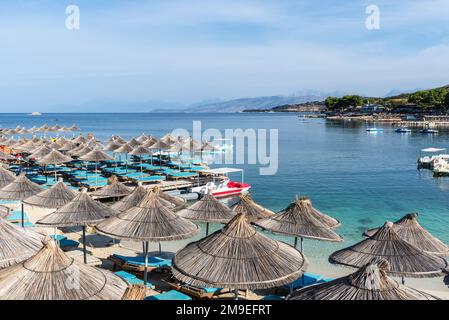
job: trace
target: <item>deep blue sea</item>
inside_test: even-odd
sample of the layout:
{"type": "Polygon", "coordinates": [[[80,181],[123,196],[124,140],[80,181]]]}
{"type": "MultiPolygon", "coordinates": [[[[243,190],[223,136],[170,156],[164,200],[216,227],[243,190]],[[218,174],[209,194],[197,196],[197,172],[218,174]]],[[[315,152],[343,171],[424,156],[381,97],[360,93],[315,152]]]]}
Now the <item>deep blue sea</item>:
{"type": "Polygon", "coordinates": [[[47,114],[36,118],[22,114],[0,114],[0,127],[14,127],[19,124],[26,127],[39,126],[45,123],[71,126],[74,122],[85,132],[93,132],[97,138],[105,140],[112,134],[118,134],[127,139],[145,133],[160,136],[176,128],[192,129],[192,120],[201,120],[203,129],[216,128],[221,130],[238,128],[279,129],[279,168],[276,175],[260,176],[258,165],[244,165],[246,182],[252,185],[253,198],[262,205],[276,211],[285,207],[297,195],[308,195],[318,209],[339,219],[343,225],[336,231],[346,239],[341,245],[305,240],[306,255],[312,258],[316,256],[325,257],[333,251],[362,239],[361,233],[365,229],[383,224],[387,220],[396,220],[406,213],[416,211],[420,213],[419,221],[424,227],[445,242],[449,242],[449,178],[434,178],[428,170],[417,171],[416,162],[422,148],[431,147],[448,147],[449,134],[441,132],[437,135],[423,135],[417,131],[410,134],[396,134],[392,127],[385,126],[382,133],[367,133],[365,123],[349,122],[345,124],[329,122],[322,119],[303,119],[294,114],[206,114],[147,113],[143,114],[47,114]]]}

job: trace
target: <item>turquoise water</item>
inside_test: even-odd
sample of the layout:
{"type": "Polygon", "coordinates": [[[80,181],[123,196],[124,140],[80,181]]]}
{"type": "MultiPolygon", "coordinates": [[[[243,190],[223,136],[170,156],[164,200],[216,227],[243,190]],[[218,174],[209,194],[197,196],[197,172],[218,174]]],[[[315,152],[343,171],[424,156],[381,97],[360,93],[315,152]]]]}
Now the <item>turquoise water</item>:
{"type": "Polygon", "coordinates": [[[75,122],[84,132],[93,132],[97,138],[105,139],[112,134],[118,134],[127,139],[143,132],[159,136],[175,128],[185,128],[192,131],[192,120],[202,120],[202,129],[213,128],[223,129],[270,128],[279,129],[279,170],[275,176],[259,176],[258,165],[244,165],[246,182],[251,184],[254,200],[274,211],[286,207],[296,194],[309,196],[318,209],[339,219],[343,225],[336,230],[346,239],[342,244],[332,244],[314,241],[305,241],[306,255],[313,259],[319,257],[324,261],[329,253],[362,239],[361,232],[367,228],[378,226],[387,220],[394,220],[411,211],[419,211],[421,224],[441,240],[449,243],[449,178],[434,179],[429,171],[419,171],[416,167],[416,160],[423,147],[447,147],[448,134],[444,132],[434,136],[417,133],[405,134],[395,133],[391,127],[386,126],[383,133],[367,133],[364,123],[333,123],[320,119],[301,119],[293,114],[53,114],[36,117],[14,114],[1,114],[0,127],[14,127],[19,124],[28,127],[45,123],[70,125],[75,122]]]}

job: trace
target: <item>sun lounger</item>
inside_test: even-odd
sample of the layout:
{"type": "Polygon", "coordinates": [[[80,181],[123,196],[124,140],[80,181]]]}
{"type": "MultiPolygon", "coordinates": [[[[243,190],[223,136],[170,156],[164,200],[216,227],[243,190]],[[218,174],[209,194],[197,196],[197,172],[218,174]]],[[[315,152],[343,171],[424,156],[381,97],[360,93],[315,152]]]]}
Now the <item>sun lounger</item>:
{"type": "Polygon", "coordinates": [[[315,284],[326,282],[326,279],[325,279],[321,276],[308,273],[303,273],[305,274],[301,277],[297,278],[296,280],[289,284],[284,286],[284,287],[289,289],[292,288],[293,290],[315,284]]]}
{"type": "Polygon", "coordinates": [[[144,300],[192,300],[192,298],[185,294],[175,290],[172,290],[159,294],[151,296],[145,297],[144,300]]]}
{"type": "MultiPolygon", "coordinates": [[[[135,284],[144,284],[144,281],[138,278],[134,275],[122,270],[123,271],[117,271],[113,273],[120,277],[128,283],[132,285],[135,284]]],[[[155,287],[153,283],[147,282],[146,286],[151,289],[155,289],[155,287]]]]}
{"type": "Polygon", "coordinates": [[[217,293],[223,289],[219,288],[209,288],[207,287],[201,288],[189,285],[181,282],[172,276],[171,277],[161,280],[170,286],[172,288],[176,290],[184,293],[195,298],[200,299],[208,298],[209,299],[217,293]]]}
{"type": "MultiPolygon", "coordinates": [[[[15,211],[10,211],[9,215],[6,218],[6,220],[13,223],[17,223],[22,221],[22,212],[17,210],[13,210],[15,211]]],[[[24,220],[25,222],[29,221],[29,219],[26,213],[24,211],[24,220]]]]}
{"type": "Polygon", "coordinates": [[[272,300],[270,301],[276,300],[274,301],[279,300],[284,300],[284,298],[280,296],[276,295],[268,295],[261,299],[262,300],[272,300]]]}
{"type": "Polygon", "coordinates": [[[0,200],[0,204],[4,205],[9,204],[18,204],[18,201],[14,200],[0,200]]]}
{"type": "Polygon", "coordinates": [[[148,176],[136,177],[131,180],[135,180],[135,181],[144,183],[151,182],[156,182],[166,180],[166,178],[165,176],[155,175],[146,175],[148,176]]]}
{"type": "MultiPolygon", "coordinates": [[[[122,269],[127,270],[134,272],[144,272],[145,268],[144,260],[142,256],[132,257],[113,254],[107,258],[114,263],[115,267],[118,267],[122,269]]],[[[147,270],[149,271],[160,268],[163,269],[169,269],[171,266],[171,260],[161,258],[152,256],[148,256],[148,265],[147,270]]]]}

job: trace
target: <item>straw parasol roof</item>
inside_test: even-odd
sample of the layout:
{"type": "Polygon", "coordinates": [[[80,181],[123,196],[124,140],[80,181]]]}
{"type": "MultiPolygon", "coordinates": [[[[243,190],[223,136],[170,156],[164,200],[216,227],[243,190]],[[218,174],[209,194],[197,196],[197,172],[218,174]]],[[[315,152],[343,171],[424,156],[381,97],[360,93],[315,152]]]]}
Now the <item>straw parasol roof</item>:
{"type": "Polygon", "coordinates": [[[153,153],[147,148],[142,146],[138,146],[135,148],[130,152],[128,153],[131,155],[145,155],[153,153]]]}
{"type": "Polygon", "coordinates": [[[73,200],[58,209],[54,212],[37,221],[37,224],[62,227],[81,226],[101,221],[108,217],[116,215],[116,211],[108,206],[100,202],[93,200],[87,193],[85,188],[80,192],[79,192],[73,200]]]}
{"type": "Polygon", "coordinates": [[[302,203],[307,206],[310,207],[310,214],[320,221],[322,223],[328,227],[330,228],[334,228],[340,225],[340,222],[336,219],[328,215],[322,213],[312,206],[312,203],[310,199],[306,197],[298,197],[295,201],[302,203]]]}
{"type": "Polygon", "coordinates": [[[189,207],[176,213],[179,215],[190,220],[196,221],[218,223],[226,223],[235,216],[235,212],[218,200],[213,196],[211,194],[207,193],[198,201],[189,207]]]}
{"type": "Polygon", "coordinates": [[[272,211],[265,208],[254,202],[249,194],[241,195],[239,203],[232,208],[237,213],[243,213],[246,215],[247,219],[250,223],[258,220],[266,218],[275,214],[272,211]]]}
{"type": "Polygon", "coordinates": [[[0,188],[2,188],[7,185],[14,181],[16,178],[16,177],[13,173],[2,166],[0,164],[0,188]]]}
{"type": "Polygon", "coordinates": [[[121,147],[121,144],[119,144],[113,141],[112,141],[108,143],[104,149],[104,151],[110,151],[115,152],[115,150],[121,147]]]}
{"type": "Polygon", "coordinates": [[[127,187],[123,183],[119,182],[117,177],[113,175],[113,176],[109,177],[108,180],[108,185],[101,188],[91,193],[91,196],[94,196],[100,198],[119,197],[129,195],[131,192],[131,188],[127,187]]]}
{"type": "Polygon", "coordinates": [[[79,136],[73,139],[72,138],[72,142],[78,144],[85,143],[89,140],[81,134],[79,136]]]}
{"type": "Polygon", "coordinates": [[[31,181],[26,177],[24,173],[20,173],[16,178],[16,179],[9,184],[0,189],[0,199],[11,200],[23,200],[42,191],[42,189],[35,183],[31,181]]]}
{"type": "Polygon", "coordinates": [[[113,151],[116,153],[128,153],[132,151],[133,150],[133,146],[132,148],[128,143],[126,143],[124,144],[115,150],[113,151]]]}
{"type": "MultiPolygon", "coordinates": [[[[393,224],[393,228],[397,235],[408,242],[415,246],[419,249],[432,254],[443,256],[449,256],[449,246],[445,244],[441,241],[433,236],[420,225],[417,220],[418,213],[409,213],[397,221],[393,224]]],[[[378,230],[378,228],[375,229],[367,230],[364,234],[369,237],[374,235],[378,230]]]]}
{"type": "Polygon", "coordinates": [[[85,154],[80,156],[79,159],[82,160],[86,161],[97,162],[107,160],[112,160],[113,158],[101,150],[95,149],[85,154]]]}
{"type": "Polygon", "coordinates": [[[48,154],[52,151],[52,149],[46,145],[43,145],[34,150],[32,150],[33,153],[28,157],[30,158],[34,158],[38,159],[43,157],[48,154]]]}
{"type": "Polygon", "coordinates": [[[160,140],[161,141],[159,141],[155,143],[150,146],[146,146],[147,148],[152,149],[165,149],[165,150],[170,148],[171,146],[170,144],[160,140]]]}
{"type": "Polygon", "coordinates": [[[389,262],[391,275],[414,277],[420,278],[440,276],[444,274],[443,270],[447,269],[447,261],[440,257],[425,252],[421,250],[399,237],[393,228],[393,222],[386,222],[373,236],[359,242],[349,247],[335,252],[329,257],[329,262],[357,268],[364,266],[374,257],[383,257],[389,262]]]}
{"type": "Polygon", "coordinates": [[[156,192],[151,192],[146,194],[144,198],[137,206],[133,207],[128,210],[106,220],[100,223],[95,227],[98,232],[115,238],[137,240],[153,242],[169,241],[186,239],[196,235],[199,227],[188,220],[181,217],[165,206],[158,199],[156,192]]]}
{"type": "Polygon", "coordinates": [[[44,245],[36,254],[25,261],[19,264],[0,270],[0,299],[9,300],[120,300],[126,290],[127,286],[126,282],[108,270],[93,267],[80,263],[69,257],[59,248],[54,240],[48,239],[44,239],[44,245]]]}
{"type": "Polygon", "coordinates": [[[36,253],[42,246],[42,237],[38,234],[15,225],[1,218],[0,219],[0,270],[25,260],[36,253]]]}
{"type": "Polygon", "coordinates": [[[134,148],[140,145],[139,141],[138,141],[134,138],[133,138],[127,142],[129,146],[130,145],[133,149],[134,148]]]}
{"type": "Polygon", "coordinates": [[[53,149],[52,151],[37,161],[40,165],[56,164],[65,163],[73,161],[73,159],[72,158],[61,153],[60,151],[53,149]]]}
{"type": "Polygon", "coordinates": [[[389,263],[384,259],[375,258],[355,272],[347,276],[342,277],[329,282],[311,286],[296,291],[289,296],[286,300],[439,300],[438,298],[418,290],[401,285],[387,275],[389,268],[389,263]]]}
{"type": "Polygon", "coordinates": [[[65,141],[67,142],[64,142],[60,148],[57,149],[60,151],[67,151],[72,150],[76,148],[76,144],[70,141],[65,141]]]}
{"type": "Polygon", "coordinates": [[[174,276],[181,281],[194,286],[203,287],[211,287],[243,289],[268,288],[284,285],[292,282],[303,274],[308,264],[303,254],[288,244],[271,239],[259,233],[247,222],[244,214],[237,214],[225,227],[198,241],[190,243],[184,248],[177,252],[173,258],[173,264],[172,271],[174,276]]]}
{"type": "Polygon", "coordinates": [[[61,179],[49,189],[44,190],[39,193],[28,198],[22,201],[26,204],[40,207],[56,209],[61,207],[65,205],[74,199],[78,193],[77,191],[69,189],[61,179]]]}
{"type": "Polygon", "coordinates": [[[139,185],[128,195],[119,201],[110,206],[112,207],[111,208],[117,211],[122,212],[123,212],[135,206],[142,201],[142,200],[145,196],[147,194],[148,190],[144,188],[141,184],[137,184],[139,185]]]}
{"type": "Polygon", "coordinates": [[[149,137],[143,133],[137,138],[135,139],[140,143],[142,143],[146,141],[146,139],[147,141],[149,137]]]}
{"type": "Polygon", "coordinates": [[[70,131],[81,131],[81,129],[75,124],[72,125],[72,126],[68,128],[70,131]]]}
{"type": "Polygon", "coordinates": [[[339,235],[315,218],[312,212],[310,202],[299,201],[295,201],[288,206],[287,209],[280,213],[272,215],[267,218],[255,221],[254,224],[264,229],[277,233],[292,236],[311,239],[326,241],[338,242],[343,240],[339,235]]]}

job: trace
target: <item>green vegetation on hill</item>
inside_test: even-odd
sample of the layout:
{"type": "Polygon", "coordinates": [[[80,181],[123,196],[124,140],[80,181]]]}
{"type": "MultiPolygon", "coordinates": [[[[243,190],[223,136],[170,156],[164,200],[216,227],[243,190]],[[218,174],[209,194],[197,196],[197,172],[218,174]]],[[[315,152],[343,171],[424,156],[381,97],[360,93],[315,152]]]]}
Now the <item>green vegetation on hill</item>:
{"type": "Polygon", "coordinates": [[[330,97],[326,98],[325,103],[326,106],[329,111],[342,111],[352,107],[359,106],[363,104],[370,103],[381,105],[385,107],[389,110],[393,110],[397,107],[407,104],[415,104],[424,111],[428,111],[432,108],[444,113],[449,110],[449,86],[437,88],[434,89],[423,90],[412,93],[403,94],[391,97],[382,98],[368,97],[364,97],[356,95],[347,95],[340,98],[336,97],[330,97]]]}

